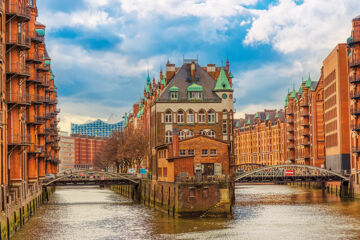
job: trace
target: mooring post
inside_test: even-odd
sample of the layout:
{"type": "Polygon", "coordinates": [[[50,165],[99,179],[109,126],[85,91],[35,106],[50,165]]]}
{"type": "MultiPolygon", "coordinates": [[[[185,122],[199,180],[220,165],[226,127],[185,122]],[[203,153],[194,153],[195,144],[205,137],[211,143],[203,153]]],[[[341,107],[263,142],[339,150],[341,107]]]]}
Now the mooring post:
{"type": "Polygon", "coordinates": [[[325,193],[325,189],[326,185],[325,181],[322,181],[321,184],[322,193],[325,193]]]}

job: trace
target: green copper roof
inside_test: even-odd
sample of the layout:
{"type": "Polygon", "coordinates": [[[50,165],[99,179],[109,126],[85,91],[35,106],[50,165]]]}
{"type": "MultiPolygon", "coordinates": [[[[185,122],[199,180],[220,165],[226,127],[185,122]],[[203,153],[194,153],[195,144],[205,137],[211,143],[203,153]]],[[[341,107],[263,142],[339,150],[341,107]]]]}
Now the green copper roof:
{"type": "Polygon", "coordinates": [[[233,74],[231,73],[233,72],[229,72],[229,76],[230,78],[234,78],[233,74]]]}
{"type": "Polygon", "coordinates": [[[51,75],[50,80],[54,80],[54,76],[52,76],[51,75]]]}
{"type": "Polygon", "coordinates": [[[44,36],[45,34],[45,30],[43,29],[35,29],[36,33],[37,31],[38,36],[44,36]]]}
{"type": "Polygon", "coordinates": [[[48,66],[52,63],[48,60],[45,61],[45,66],[48,66]]]}
{"type": "Polygon", "coordinates": [[[215,86],[214,91],[232,91],[233,89],[231,87],[225,72],[223,68],[222,67],[215,86]]]}
{"type": "Polygon", "coordinates": [[[277,112],[275,116],[276,119],[280,118],[279,117],[279,113],[277,112]]]}
{"type": "Polygon", "coordinates": [[[179,89],[179,88],[174,85],[175,86],[170,87],[169,90],[170,91],[177,91],[178,93],[179,89]]]}
{"type": "Polygon", "coordinates": [[[310,77],[310,73],[309,76],[307,80],[306,79],[305,87],[310,88],[311,86],[312,81],[310,77]]]}
{"type": "Polygon", "coordinates": [[[160,80],[161,84],[164,85],[165,85],[166,79],[165,75],[163,78],[163,79],[160,80]]]}
{"type": "Polygon", "coordinates": [[[239,127],[239,122],[236,122],[235,126],[238,127],[239,127]]]}
{"type": "Polygon", "coordinates": [[[285,101],[288,101],[289,99],[289,97],[287,93],[285,101]]]}
{"type": "Polygon", "coordinates": [[[187,91],[197,91],[195,92],[199,91],[203,91],[203,87],[202,86],[195,83],[191,84],[187,89],[187,91]]]}
{"type": "Polygon", "coordinates": [[[303,90],[302,83],[299,88],[298,92],[301,92],[302,94],[303,90]]]}
{"type": "Polygon", "coordinates": [[[255,116],[255,118],[259,118],[258,111],[255,116]]]}
{"type": "Polygon", "coordinates": [[[353,42],[353,37],[351,35],[347,40],[347,44],[349,44],[353,42]]]}
{"type": "Polygon", "coordinates": [[[270,118],[269,114],[267,114],[266,119],[266,120],[270,120],[270,118]]]}
{"type": "Polygon", "coordinates": [[[296,94],[296,92],[294,88],[290,95],[290,98],[295,98],[296,94]]]}
{"type": "Polygon", "coordinates": [[[289,106],[288,105],[288,101],[285,101],[285,107],[289,106]]]}
{"type": "Polygon", "coordinates": [[[249,117],[247,123],[249,126],[251,123],[251,121],[249,117]]]}
{"type": "Polygon", "coordinates": [[[148,72],[147,78],[147,82],[146,80],[147,85],[150,85],[151,83],[150,77],[148,72]]]}

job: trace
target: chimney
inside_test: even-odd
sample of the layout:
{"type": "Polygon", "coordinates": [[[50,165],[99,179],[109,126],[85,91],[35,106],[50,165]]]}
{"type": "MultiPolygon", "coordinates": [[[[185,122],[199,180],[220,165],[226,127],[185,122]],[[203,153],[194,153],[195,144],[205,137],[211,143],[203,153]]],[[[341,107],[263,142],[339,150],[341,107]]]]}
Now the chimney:
{"type": "Polygon", "coordinates": [[[179,138],[178,134],[177,129],[174,129],[173,132],[172,141],[173,157],[178,157],[179,155],[179,138]]]}
{"type": "Polygon", "coordinates": [[[216,65],[214,64],[207,64],[207,72],[215,81],[216,79],[216,65]]]}
{"type": "Polygon", "coordinates": [[[166,65],[166,85],[168,84],[175,74],[175,64],[172,64],[168,61],[166,65]]]}
{"type": "Polygon", "coordinates": [[[193,61],[191,64],[191,69],[190,67],[191,73],[191,81],[194,82],[195,82],[195,77],[196,65],[193,61]]]}

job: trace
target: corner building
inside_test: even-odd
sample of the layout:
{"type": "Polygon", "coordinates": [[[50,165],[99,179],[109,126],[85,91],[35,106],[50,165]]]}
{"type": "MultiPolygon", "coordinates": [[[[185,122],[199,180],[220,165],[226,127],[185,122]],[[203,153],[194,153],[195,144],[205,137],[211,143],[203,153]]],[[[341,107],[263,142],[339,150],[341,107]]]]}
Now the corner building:
{"type": "MultiPolygon", "coordinates": [[[[324,90],[324,109],[325,139],[326,161],[326,168],[334,171],[343,172],[345,171],[349,173],[350,169],[350,128],[349,124],[350,120],[349,103],[349,85],[348,74],[347,57],[346,44],[338,44],[323,62],[324,90]]],[[[350,94],[351,98],[356,97],[350,94]]]]}
{"type": "MultiPolygon", "coordinates": [[[[155,100],[151,106],[150,135],[151,148],[154,149],[158,146],[164,144],[171,144],[174,132],[178,133],[180,140],[192,137],[198,133],[229,143],[230,147],[230,152],[232,152],[233,132],[233,90],[229,78],[227,67],[220,69],[217,74],[215,65],[209,65],[204,69],[195,61],[184,62],[182,66],[175,71],[175,66],[167,64],[167,85],[155,100]]],[[[152,154],[152,170],[158,169],[158,163],[156,158],[156,154],[152,154]]],[[[153,171],[153,175],[157,176],[156,171],[153,171]]]]}
{"type": "MultiPolygon", "coordinates": [[[[57,108],[57,89],[54,83],[54,76],[50,68],[51,60],[47,53],[45,43],[45,26],[36,21],[38,13],[35,0],[8,0],[0,1],[1,21],[1,31],[2,37],[0,58],[1,62],[0,73],[1,108],[0,112],[1,126],[1,210],[10,216],[11,223],[14,211],[18,212],[19,208],[38,198],[41,193],[41,183],[46,174],[57,173],[59,142],[57,126],[58,120],[56,115],[60,112],[57,108]]],[[[1,225],[3,226],[2,218],[1,225]]]]}

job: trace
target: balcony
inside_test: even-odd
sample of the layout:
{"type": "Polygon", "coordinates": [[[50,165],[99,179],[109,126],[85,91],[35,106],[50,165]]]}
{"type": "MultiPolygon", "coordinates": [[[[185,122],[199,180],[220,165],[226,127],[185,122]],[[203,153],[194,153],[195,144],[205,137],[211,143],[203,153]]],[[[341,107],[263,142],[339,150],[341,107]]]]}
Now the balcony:
{"type": "Polygon", "coordinates": [[[360,77],[358,76],[353,76],[349,77],[350,84],[351,83],[353,84],[360,83],[360,77]]]}
{"type": "Polygon", "coordinates": [[[26,61],[31,63],[35,63],[39,64],[42,63],[42,62],[44,58],[44,56],[39,54],[40,53],[34,52],[32,53],[28,53],[26,56],[26,61]]]}
{"type": "Polygon", "coordinates": [[[303,129],[301,130],[300,131],[300,135],[305,136],[309,136],[310,134],[309,129],[303,129]]]}
{"type": "Polygon", "coordinates": [[[38,66],[37,70],[39,71],[46,72],[50,71],[50,65],[49,65],[42,64],[38,66]]]}
{"type": "Polygon", "coordinates": [[[44,41],[44,36],[39,36],[37,32],[35,31],[34,30],[31,36],[31,40],[36,43],[43,43],[44,41]]]}
{"type": "Polygon", "coordinates": [[[291,134],[288,133],[287,136],[287,140],[292,141],[294,141],[294,134],[293,133],[291,134]]]}
{"type": "Polygon", "coordinates": [[[43,78],[40,84],[42,86],[46,88],[50,87],[49,86],[49,81],[48,81],[44,79],[43,78]]]}
{"type": "Polygon", "coordinates": [[[309,103],[307,99],[302,99],[304,100],[300,101],[300,106],[305,107],[309,106],[309,103]]]}
{"type": "Polygon", "coordinates": [[[8,104],[25,105],[30,105],[30,101],[29,96],[25,94],[15,93],[7,93],[6,100],[8,104]]]}
{"type": "Polygon", "coordinates": [[[350,110],[350,112],[351,114],[356,116],[360,115],[360,107],[358,107],[352,106],[350,110]]]}
{"type": "Polygon", "coordinates": [[[307,139],[301,139],[300,142],[301,145],[309,146],[310,145],[310,141],[307,139]]]}
{"type": "Polygon", "coordinates": [[[7,4],[6,15],[12,18],[15,18],[16,20],[25,22],[29,21],[31,17],[31,13],[30,8],[22,6],[20,3],[12,3],[8,5],[7,4]]]}
{"type": "Polygon", "coordinates": [[[31,43],[30,38],[26,36],[22,33],[11,34],[7,33],[6,36],[6,44],[10,46],[16,46],[23,50],[29,49],[31,45],[31,43]]]}
{"type": "Polygon", "coordinates": [[[24,64],[17,63],[13,63],[11,64],[6,64],[6,73],[9,75],[15,75],[25,77],[30,77],[30,69],[28,65],[24,64]]]}
{"type": "Polygon", "coordinates": [[[16,146],[16,145],[20,146],[24,146],[31,145],[31,136],[29,135],[11,134],[10,136],[9,134],[8,145],[16,146]]]}
{"type": "Polygon", "coordinates": [[[307,117],[305,116],[309,116],[309,112],[302,110],[304,111],[300,111],[300,116],[307,117]]]}
{"type": "Polygon", "coordinates": [[[26,79],[27,82],[36,83],[41,83],[43,81],[42,78],[43,77],[40,77],[35,74],[36,75],[31,75],[30,77],[26,79]]]}
{"type": "Polygon", "coordinates": [[[57,99],[50,99],[49,102],[49,104],[53,105],[58,103],[57,99]]]}
{"type": "Polygon", "coordinates": [[[42,104],[44,101],[44,96],[32,95],[30,96],[31,102],[31,103],[36,104],[42,104]]]}
{"type": "Polygon", "coordinates": [[[40,116],[36,115],[38,114],[34,114],[30,116],[28,114],[27,117],[27,124],[32,125],[40,125],[44,124],[44,118],[40,116]]]}
{"type": "Polygon", "coordinates": [[[355,131],[359,132],[360,130],[360,124],[358,123],[351,123],[350,127],[351,125],[351,130],[354,131],[355,131]]]}
{"type": "Polygon", "coordinates": [[[45,89],[45,91],[50,92],[55,92],[56,90],[56,88],[52,86],[49,86],[49,88],[45,89]]]}
{"type": "Polygon", "coordinates": [[[287,146],[288,149],[295,149],[295,147],[294,143],[288,143],[287,146]]]}
{"type": "Polygon", "coordinates": [[[303,126],[309,126],[310,125],[309,120],[302,119],[300,122],[300,125],[303,126]]]}
{"type": "Polygon", "coordinates": [[[38,135],[41,136],[46,136],[50,134],[49,132],[44,129],[46,128],[40,128],[38,131],[38,135]]]}
{"type": "Polygon", "coordinates": [[[294,112],[292,111],[286,111],[286,115],[294,115],[294,112]]]}
{"type": "Polygon", "coordinates": [[[353,99],[359,99],[360,97],[360,92],[355,90],[351,90],[353,91],[350,91],[350,98],[353,99]]]}
{"type": "Polygon", "coordinates": [[[286,127],[287,132],[294,132],[294,127],[292,126],[287,126],[287,129],[286,127]]]}
{"type": "Polygon", "coordinates": [[[350,59],[349,62],[349,67],[351,68],[355,68],[360,66],[360,59],[350,59]]]}
{"type": "Polygon", "coordinates": [[[45,147],[41,145],[37,145],[33,144],[29,146],[27,153],[32,154],[39,154],[43,152],[44,152],[45,148],[45,147]]]}
{"type": "Polygon", "coordinates": [[[3,59],[4,48],[2,43],[0,43],[0,62],[3,62],[4,57],[3,59]]]}
{"type": "Polygon", "coordinates": [[[360,146],[353,146],[352,149],[352,153],[360,153],[360,146]]]}

